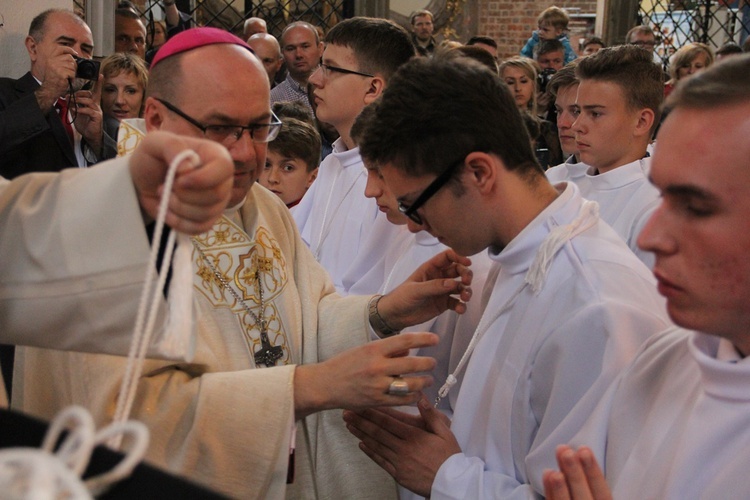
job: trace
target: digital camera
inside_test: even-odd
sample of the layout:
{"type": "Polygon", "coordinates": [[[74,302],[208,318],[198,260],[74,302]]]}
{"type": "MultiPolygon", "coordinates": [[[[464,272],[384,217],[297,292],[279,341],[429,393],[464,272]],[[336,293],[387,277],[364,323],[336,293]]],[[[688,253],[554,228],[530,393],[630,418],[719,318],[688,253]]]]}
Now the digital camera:
{"type": "Polygon", "coordinates": [[[538,87],[541,92],[545,92],[548,84],[551,78],[557,71],[553,68],[545,68],[539,73],[537,78],[538,80],[538,87]]]}
{"type": "Polygon", "coordinates": [[[75,60],[77,65],[76,74],[76,78],[84,79],[89,80],[97,80],[99,76],[100,66],[100,62],[92,59],[78,58],[76,56],[75,60]]]}

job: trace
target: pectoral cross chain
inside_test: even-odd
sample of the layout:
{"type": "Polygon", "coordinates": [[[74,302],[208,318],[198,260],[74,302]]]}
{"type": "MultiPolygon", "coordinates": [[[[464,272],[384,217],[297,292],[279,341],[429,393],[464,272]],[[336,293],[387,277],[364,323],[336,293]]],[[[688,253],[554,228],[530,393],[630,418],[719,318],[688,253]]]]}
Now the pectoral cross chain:
{"type": "Polygon", "coordinates": [[[262,317],[264,310],[263,290],[260,270],[256,268],[254,274],[254,278],[257,284],[257,288],[259,300],[260,317],[256,315],[229,283],[225,278],[214,266],[199,246],[193,241],[195,247],[201,255],[204,261],[214,274],[223,289],[228,291],[253,319],[260,333],[261,348],[254,354],[254,359],[256,366],[263,365],[267,367],[276,366],[277,361],[282,358],[284,354],[282,346],[275,346],[271,344],[267,332],[267,322],[262,317]]]}

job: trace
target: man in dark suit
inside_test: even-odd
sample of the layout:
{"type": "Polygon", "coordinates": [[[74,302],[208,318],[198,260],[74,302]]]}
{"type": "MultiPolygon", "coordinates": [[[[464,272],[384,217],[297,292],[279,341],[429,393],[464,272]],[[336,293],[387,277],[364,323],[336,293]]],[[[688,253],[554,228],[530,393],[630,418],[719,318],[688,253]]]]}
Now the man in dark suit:
{"type": "MultiPolygon", "coordinates": [[[[94,91],[80,90],[85,81],[75,78],[77,65],[74,56],[91,60],[93,53],[93,40],[91,31],[84,21],[71,11],[50,9],[33,18],[25,43],[31,62],[31,70],[19,79],[0,78],[0,176],[11,179],[28,172],[39,171],[58,171],[68,167],[85,167],[98,161],[116,156],[116,142],[103,132],[103,116],[100,106],[100,81],[95,85],[94,91]],[[69,91],[75,92],[75,101],[68,95],[69,91]],[[71,114],[68,110],[69,102],[75,108],[71,114]]],[[[0,345],[0,366],[9,382],[13,364],[13,348],[0,345]]]]}
{"type": "Polygon", "coordinates": [[[95,85],[94,91],[80,90],[85,81],[75,78],[77,65],[74,56],[91,60],[93,52],[93,40],[90,28],[71,11],[51,9],[39,14],[32,22],[25,43],[31,62],[31,70],[18,80],[4,78],[0,79],[0,175],[10,179],[30,171],[58,171],[66,167],[78,166],[84,167],[115,155],[117,145],[102,130],[102,113],[99,102],[99,84],[95,85]],[[68,104],[74,104],[72,113],[67,111],[68,104]],[[75,96],[75,101],[68,94],[72,90],[75,96]]]}

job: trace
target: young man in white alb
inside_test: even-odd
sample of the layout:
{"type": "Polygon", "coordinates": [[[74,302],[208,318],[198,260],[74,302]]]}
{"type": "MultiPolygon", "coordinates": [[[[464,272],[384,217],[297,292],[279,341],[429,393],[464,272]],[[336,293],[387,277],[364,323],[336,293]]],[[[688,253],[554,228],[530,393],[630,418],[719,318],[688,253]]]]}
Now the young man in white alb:
{"type": "Polygon", "coordinates": [[[584,198],[598,202],[602,219],[610,225],[647,266],[653,266],[653,254],[637,247],[637,237],[658,203],[658,192],[648,181],[650,163],[647,148],[660,115],[659,108],[663,98],[663,87],[661,70],[651,62],[649,53],[635,46],[627,45],[607,48],[580,60],[576,67],[576,75],[580,81],[576,102],[580,113],[573,126],[580,161],[590,167],[584,173],[579,169],[570,170],[563,165],[550,170],[546,175],[551,182],[570,181],[577,184],[584,198]]]}
{"type": "Polygon", "coordinates": [[[414,50],[406,30],[385,19],[353,18],[338,23],[327,35],[322,64],[310,77],[310,83],[315,86],[314,95],[319,119],[334,126],[341,136],[334,144],[334,151],[320,164],[317,179],[292,212],[303,239],[308,244],[315,257],[329,273],[338,292],[347,293],[364,275],[371,273],[373,264],[396,237],[399,229],[388,222],[373,200],[365,198],[364,193],[367,175],[357,146],[351,137],[351,128],[362,109],[381,95],[389,78],[399,66],[413,56],[414,50]]]}

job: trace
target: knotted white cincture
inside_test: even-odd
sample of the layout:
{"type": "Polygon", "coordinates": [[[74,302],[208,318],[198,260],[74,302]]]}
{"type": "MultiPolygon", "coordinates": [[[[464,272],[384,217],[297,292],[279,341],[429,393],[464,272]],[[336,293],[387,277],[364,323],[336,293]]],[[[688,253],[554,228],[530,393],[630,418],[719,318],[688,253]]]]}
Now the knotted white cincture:
{"type": "Polygon", "coordinates": [[[531,288],[534,294],[538,295],[543,288],[549,268],[557,252],[572,238],[593,226],[598,220],[599,207],[597,203],[592,201],[584,201],[577,217],[569,224],[552,228],[539,247],[534,259],[525,276],[523,283],[506,302],[503,306],[499,309],[487,320],[487,315],[483,314],[482,319],[476,329],[467,348],[455,369],[448,377],[439,391],[435,403],[436,408],[441,400],[446,397],[451,389],[458,381],[455,375],[461,371],[467,362],[478,342],[492,323],[511,308],[514,302],[528,284],[531,288]]]}
{"type": "Polygon", "coordinates": [[[41,448],[11,448],[0,451],[0,496],[5,499],[53,500],[63,498],[72,500],[87,499],[104,492],[112,484],[129,476],[146,453],[148,442],[148,430],[142,423],[133,421],[110,425],[97,433],[91,416],[83,407],[71,406],[60,412],[50,425],[41,448]],[[95,447],[114,435],[128,435],[131,447],[121,462],[111,471],[82,481],[80,477],[85,470],[95,447]],[[55,453],[54,448],[64,430],[69,432],[55,453]]]}
{"type": "MultiPolygon", "coordinates": [[[[167,172],[154,230],[150,257],[138,311],[125,374],[118,397],[116,410],[113,419],[115,423],[126,421],[130,413],[135,396],[138,381],[142,372],[146,350],[150,343],[162,293],[170,267],[172,271],[169,298],[169,317],[166,334],[159,346],[171,349],[172,355],[185,357],[192,354],[190,346],[192,339],[192,268],[191,264],[192,246],[190,238],[173,230],[169,235],[156,285],[153,284],[159,248],[167,211],[169,198],[178,166],[187,160],[194,169],[200,165],[200,157],[193,150],[184,150],[173,159],[167,172]],[[168,265],[172,260],[173,252],[175,256],[172,266],[168,265]],[[178,246],[175,252],[176,241],[178,246]]],[[[122,436],[114,436],[109,445],[115,448],[119,448],[122,436]]]]}
{"type": "Polygon", "coordinates": [[[596,223],[599,217],[599,208],[598,203],[591,201],[584,201],[577,217],[569,224],[553,228],[541,244],[531,265],[526,275],[525,280],[532,288],[535,295],[539,294],[544,284],[551,263],[557,253],[564,244],[582,232],[588,229],[596,223]]]}

